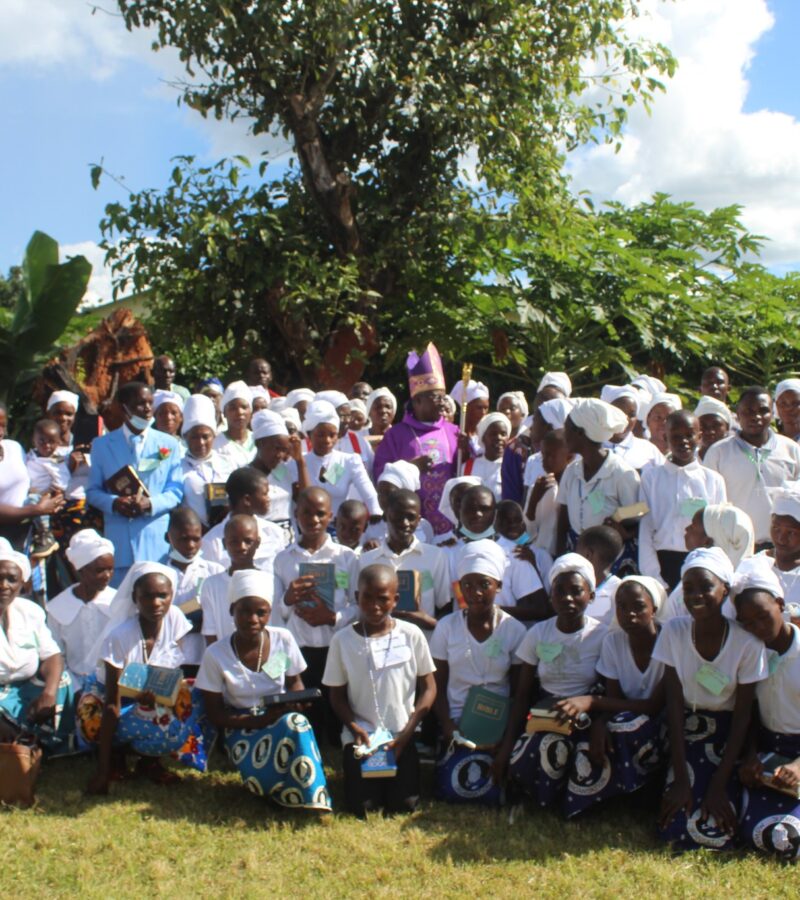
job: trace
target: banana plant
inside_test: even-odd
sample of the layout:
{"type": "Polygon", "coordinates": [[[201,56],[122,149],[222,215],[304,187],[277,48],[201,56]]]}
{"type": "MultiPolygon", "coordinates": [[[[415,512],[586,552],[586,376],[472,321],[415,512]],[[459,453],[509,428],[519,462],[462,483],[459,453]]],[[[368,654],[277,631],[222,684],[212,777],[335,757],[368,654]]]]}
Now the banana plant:
{"type": "Polygon", "coordinates": [[[76,256],[63,263],[59,263],[59,247],[56,240],[37,230],[28,243],[22,268],[23,281],[14,310],[9,311],[5,321],[0,321],[0,399],[9,405],[39,373],[43,365],[57,350],[56,343],[66,329],[85,293],[93,267],[84,256],[76,256]]]}

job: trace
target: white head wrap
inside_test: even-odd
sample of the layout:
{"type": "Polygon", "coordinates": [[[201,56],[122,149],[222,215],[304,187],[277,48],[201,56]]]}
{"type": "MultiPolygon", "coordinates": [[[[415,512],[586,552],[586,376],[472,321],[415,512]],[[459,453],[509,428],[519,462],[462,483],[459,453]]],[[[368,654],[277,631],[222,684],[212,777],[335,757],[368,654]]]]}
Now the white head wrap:
{"type": "Polygon", "coordinates": [[[329,424],[334,426],[338,430],[340,426],[340,420],[335,408],[331,403],[323,400],[314,400],[307,406],[303,427],[306,434],[310,434],[314,428],[321,424],[329,424]]]}
{"type": "Polygon", "coordinates": [[[773,501],[772,512],[774,515],[791,517],[800,523],[800,495],[799,491],[786,489],[786,490],[777,491],[773,496],[773,501]]]}
{"type": "Polygon", "coordinates": [[[349,405],[350,401],[343,392],[332,390],[325,390],[327,391],[318,392],[313,399],[316,401],[323,401],[329,403],[337,410],[342,406],[349,405]]]}
{"type": "Polygon", "coordinates": [[[293,407],[289,407],[280,411],[280,414],[285,421],[293,424],[299,432],[302,428],[302,424],[298,410],[293,407]]]}
{"type": "Polygon", "coordinates": [[[444,403],[447,405],[449,414],[454,416],[457,410],[457,405],[453,398],[447,393],[444,398],[444,403]]]}
{"type": "Polygon", "coordinates": [[[353,398],[348,401],[351,411],[356,410],[360,411],[365,416],[367,416],[367,410],[364,401],[358,398],[353,398]]]}
{"type": "Polygon", "coordinates": [[[254,414],[251,424],[251,428],[254,440],[279,435],[288,436],[288,432],[285,421],[280,414],[269,410],[261,410],[254,414]]]}
{"type": "Polygon", "coordinates": [[[450,501],[450,496],[453,488],[460,484],[465,484],[469,486],[477,486],[482,484],[482,480],[475,476],[462,476],[454,478],[448,479],[445,483],[439,503],[438,508],[439,513],[449,520],[453,525],[457,525],[457,519],[450,501]]]}
{"type": "Polygon", "coordinates": [[[403,460],[399,460],[395,462],[387,463],[378,479],[378,483],[383,482],[388,482],[402,489],[417,491],[420,489],[420,473],[418,467],[407,461],[403,460]]]}
{"type": "Polygon", "coordinates": [[[699,401],[694,411],[694,415],[698,418],[705,415],[715,415],[721,418],[727,423],[729,427],[733,424],[732,414],[727,406],[719,400],[713,397],[703,396],[699,401]]]}
{"type": "Polygon", "coordinates": [[[692,551],[688,554],[681,568],[681,579],[690,570],[699,568],[708,570],[718,578],[730,586],[734,580],[734,569],[729,558],[721,548],[715,546],[708,548],[699,548],[692,551]]]}
{"type": "Polygon", "coordinates": [[[392,405],[393,415],[396,414],[397,408],[397,400],[393,393],[386,387],[379,387],[371,392],[366,399],[366,407],[367,415],[369,416],[372,406],[379,398],[384,397],[388,399],[392,405]]]}
{"type": "Polygon", "coordinates": [[[170,403],[176,406],[182,413],[185,406],[183,398],[176,392],[158,389],[153,392],[152,406],[153,414],[163,403],[170,403]]]}
{"type": "Polygon", "coordinates": [[[557,577],[561,574],[575,572],[581,576],[589,586],[591,592],[595,592],[596,582],[594,568],[590,562],[584,557],[577,553],[571,552],[558,557],[553,563],[549,572],[548,578],[551,589],[557,577]]]}
{"type": "Polygon", "coordinates": [[[620,399],[624,398],[628,398],[634,401],[638,409],[641,392],[631,384],[619,386],[620,385],[607,384],[602,387],[600,399],[611,404],[620,399]]]}
{"type": "Polygon", "coordinates": [[[638,583],[645,589],[652,599],[656,614],[657,615],[666,603],[667,595],[665,588],[657,579],[649,576],[639,575],[630,575],[623,578],[617,587],[617,591],[627,583],[638,583]]]}
{"type": "Polygon", "coordinates": [[[52,393],[48,399],[46,409],[49,411],[52,407],[58,403],[66,403],[72,406],[77,413],[79,402],[79,397],[77,394],[67,390],[57,390],[52,393]]]}
{"type": "Polygon", "coordinates": [[[282,413],[286,409],[290,407],[287,397],[276,397],[269,400],[268,410],[278,414],[282,413]]]}
{"type": "Polygon", "coordinates": [[[651,395],[666,392],[666,385],[660,379],[647,375],[639,375],[630,383],[635,387],[639,387],[651,395]]]}
{"type": "Polygon", "coordinates": [[[554,387],[561,391],[565,397],[570,397],[572,390],[572,383],[566,372],[547,372],[541,379],[537,388],[537,394],[545,388],[549,386],[554,387]]]}
{"type": "Polygon", "coordinates": [[[272,604],[274,593],[274,580],[271,573],[257,569],[235,571],[232,575],[228,587],[227,597],[228,603],[232,604],[245,597],[257,597],[265,600],[272,604]]]}
{"type": "Polygon", "coordinates": [[[707,505],[704,509],[702,517],[704,532],[726,555],[735,569],[742,560],[753,556],[754,550],[754,530],[751,518],[744,511],[729,503],[707,505]]]}
{"type": "Polygon", "coordinates": [[[485,434],[489,427],[494,424],[500,424],[507,438],[510,434],[511,430],[511,425],[509,420],[504,414],[497,412],[493,412],[484,416],[476,426],[477,439],[482,442],[485,434]]]}
{"type": "Polygon", "coordinates": [[[248,406],[252,406],[252,398],[249,386],[243,381],[240,380],[229,383],[225,388],[222,399],[222,407],[223,413],[226,406],[235,400],[242,400],[246,402],[248,406]]]}
{"type": "Polygon", "coordinates": [[[181,429],[182,436],[186,436],[191,429],[197,426],[206,426],[216,433],[217,425],[214,401],[208,396],[201,394],[192,394],[185,402],[183,409],[183,421],[181,429]]]}
{"type": "Polygon", "coordinates": [[[781,381],[776,386],[774,393],[774,400],[777,400],[784,392],[791,391],[800,394],[800,378],[790,378],[781,381]]]}
{"type": "Polygon", "coordinates": [[[87,528],[76,532],[72,537],[66,552],[67,558],[74,568],[77,571],[104,555],[114,556],[115,548],[111,541],[103,537],[96,530],[87,528]]]}
{"type": "Polygon", "coordinates": [[[560,429],[564,427],[567,418],[575,405],[575,401],[568,398],[557,398],[546,401],[538,406],[537,410],[545,421],[555,429],[560,429]]]}
{"type": "Polygon", "coordinates": [[[521,391],[509,391],[500,395],[497,402],[496,407],[499,412],[501,402],[506,399],[511,399],[519,408],[523,417],[527,417],[529,413],[529,406],[525,394],[521,391]]]}
{"type": "MultiPolygon", "coordinates": [[[[490,394],[487,385],[470,379],[467,384],[466,391],[466,402],[467,404],[476,399],[489,399],[490,394]]],[[[460,406],[462,402],[462,397],[464,390],[463,380],[455,384],[450,393],[451,398],[460,406]]]]}
{"type": "Polygon", "coordinates": [[[483,539],[463,545],[456,566],[457,576],[459,580],[467,575],[474,573],[485,575],[501,583],[509,560],[500,546],[493,540],[483,539]]]}
{"type": "Polygon", "coordinates": [[[315,392],[308,388],[298,388],[289,392],[286,397],[289,406],[293,407],[298,403],[304,401],[310,403],[315,399],[315,392]]]}
{"type": "Polygon", "coordinates": [[[645,411],[645,422],[652,411],[656,406],[664,404],[668,406],[671,412],[677,411],[682,409],[682,401],[678,396],[672,393],[660,392],[652,395],[649,403],[645,411]]]}
{"type": "Polygon", "coordinates": [[[31,576],[31,567],[28,557],[21,553],[13,550],[8,543],[8,548],[4,547],[0,548],[0,562],[9,562],[13,563],[20,569],[23,583],[27,582],[31,576]]]}
{"type": "MultiPolygon", "coordinates": [[[[258,397],[264,397],[270,405],[272,398],[267,389],[262,385],[250,385],[249,389],[251,397],[251,401],[253,401],[258,397]]],[[[280,397],[275,399],[281,399],[280,397]]]]}
{"type": "Polygon", "coordinates": [[[735,576],[734,583],[731,593],[732,598],[746,590],[754,589],[765,591],[777,598],[784,598],[784,591],[780,581],[771,563],[765,560],[764,556],[756,556],[745,561],[737,571],[735,576]]]}
{"type": "Polygon", "coordinates": [[[591,398],[577,400],[569,416],[575,426],[583,430],[588,439],[596,443],[602,443],[609,440],[614,435],[625,430],[629,424],[627,416],[618,408],[598,399],[591,398]]]}

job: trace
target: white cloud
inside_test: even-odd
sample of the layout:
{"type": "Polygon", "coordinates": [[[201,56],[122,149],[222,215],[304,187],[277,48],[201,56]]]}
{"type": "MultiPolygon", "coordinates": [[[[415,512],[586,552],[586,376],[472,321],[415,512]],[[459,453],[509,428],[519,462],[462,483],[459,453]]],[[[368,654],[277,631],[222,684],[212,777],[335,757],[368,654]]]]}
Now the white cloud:
{"type": "Polygon", "coordinates": [[[738,203],[744,207],[742,218],[748,229],[771,238],[764,248],[762,261],[775,266],[800,261],[800,207],[795,200],[800,194],[800,122],[785,113],[765,109],[748,113],[743,111],[748,90],[747,71],[759,38],[775,24],[765,0],[678,0],[668,3],[649,0],[642,5],[647,12],[633,25],[638,34],[664,42],[679,60],[677,75],[667,82],[667,93],[657,97],[651,117],[641,107],[633,108],[622,149],[617,155],[609,145],[578,150],[567,162],[576,189],[588,189],[599,199],[612,199],[631,204],[646,200],[658,190],[682,200],[692,200],[705,210],[738,203]]]}
{"type": "Polygon", "coordinates": [[[81,302],[82,306],[87,307],[105,304],[112,301],[112,277],[110,269],[106,267],[104,262],[105,252],[94,241],[84,241],[75,244],[61,245],[60,250],[61,261],[65,261],[71,257],[82,255],[92,264],[92,273],[84,296],[81,302]]]}

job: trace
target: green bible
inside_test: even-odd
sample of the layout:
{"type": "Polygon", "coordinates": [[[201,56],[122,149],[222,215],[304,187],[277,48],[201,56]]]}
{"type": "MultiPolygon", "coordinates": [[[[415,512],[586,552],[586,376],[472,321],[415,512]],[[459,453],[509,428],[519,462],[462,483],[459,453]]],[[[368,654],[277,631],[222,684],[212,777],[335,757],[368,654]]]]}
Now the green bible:
{"type": "Polygon", "coordinates": [[[507,725],[510,705],[510,699],[480,686],[472,686],[468,693],[459,723],[459,732],[480,747],[494,745],[502,739],[507,725]]]}

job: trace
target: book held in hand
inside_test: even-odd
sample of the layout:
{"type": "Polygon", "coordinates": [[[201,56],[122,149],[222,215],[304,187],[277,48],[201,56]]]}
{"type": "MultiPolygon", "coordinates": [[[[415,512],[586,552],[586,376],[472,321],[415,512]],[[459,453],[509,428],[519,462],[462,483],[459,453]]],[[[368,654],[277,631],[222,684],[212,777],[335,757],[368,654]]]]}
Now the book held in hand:
{"type": "Polygon", "coordinates": [[[229,500],[225,482],[211,482],[205,484],[205,503],[207,516],[210,524],[212,526],[222,521],[229,511],[229,500]]]}
{"type": "Polygon", "coordinates": [[[120,497],[149,497],[149,491],[134,468],[130,465],[126,465],[119,470],[107,479],[105,486],[109,493],[113,494],[120,497]]]}
{"type": "Polygon", "coordinates": [[[397,765],[394,750],[384,747],[382,747],[369,755],[363,758],[361,762],[361,774],[363,778],[380,778],[395,777],[397,773],[397,765]]]}
{"type": "Polygon", "coordinates": [[[563,723],[558,721],[556,711],[550,708],[550,702],[546,701],[545,703],[532,707],[529,712],[525,730],[528,735],[539,732],[548,732],[569,735],[574,731],[574,724],[569,721],[563,723]]]}
{"type": "Polygon", "coordinates": [[[472,686],[467,695],[459,723],[459,732],[479,747],[493,746],[502,739],[507,725],[510,705],[508,698],[480,686],[472,686]]]}
{"type": "Polygon", "coordinates": [[[405,570],[401,569],[397,571],[398,585],[398,601],[394,611],[407,612],[413,612],[418,611],[420,607],[421,591],[421,573],[415,570],[405,570]]]}
{"type": "Polygon", "coordinates": [[[618,523],[629,521],[637,521],[651,511],[649,507],[644,501],[617,508],[610,518],[615,522],[618,523]]]}
{"type": "Polygon", "coordinates": [[[785,794],[795,799],[800,800],[800,787],[787,787],[776,783],[774,779],[776,769],[794,762],[796,760],[773,753],[758,754],[764,770],[759,778],[762,784],[774,790],[785,794]]]}
{"type": "Polygon", "coordinates": [[[135,662],[131,662],[126,665],[119,679],[118,688],[120,696],[135,698],[143,692],[148,692],[154,695],[156,702],[164,706],[171,707],[175,705],[183,680],[183,671],[179,668],[170,668],[135,662]]]}
{"type": "MultiPolygon", "coordinates": [[[[329,610],[335,611],[336,572],[334,563],[299,563],[299,576],[313,575],[315,579],[315,593],[322,600],[329,610]]],[[[314,605],[307,602],[306,605],[314,605]]]]}

